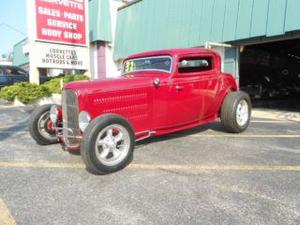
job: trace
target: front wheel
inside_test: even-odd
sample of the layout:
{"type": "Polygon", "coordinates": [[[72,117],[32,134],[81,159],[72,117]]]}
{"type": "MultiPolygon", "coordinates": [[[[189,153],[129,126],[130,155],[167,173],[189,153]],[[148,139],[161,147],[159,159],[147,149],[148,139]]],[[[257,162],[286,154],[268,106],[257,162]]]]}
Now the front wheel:
{"type": "Polygon", "coordinates": [[[58,143],[58,141],[55,133],[52,128],[52,123],[50,119],[50,109],[52,105],[48,104],[49,105],[45,105],[41,106],[35,110],[34,110],[29,119],[28,124],[29,131],[32,137],[38,144],[43,145],[47,145],[54,144],[58,143]]]}
{"type": "Polygon", "coordinates": [[[131,161],[133,157],[133,152],[135,144],[135,138],[134,133],[128,121],[117,115],[111,114],[109,115],[102,116],[92,121],[86,129],[84,133],[83,138],[80,149],[82,158],[86,166],[88,171],[95,174],[105,174],[115,172],[122,169],[128,165],[131,161]]]}
{"type": "Polygon", "coordinates": [[[247,129],[248,126],[250,122],[251,114],[251,102],[250,98],[248,94],[244,92],[230,92],[226,97],[223,103],[221,110],[221,122],[226,130],[233,133],[238,133],[242,132],[247,129]]]}

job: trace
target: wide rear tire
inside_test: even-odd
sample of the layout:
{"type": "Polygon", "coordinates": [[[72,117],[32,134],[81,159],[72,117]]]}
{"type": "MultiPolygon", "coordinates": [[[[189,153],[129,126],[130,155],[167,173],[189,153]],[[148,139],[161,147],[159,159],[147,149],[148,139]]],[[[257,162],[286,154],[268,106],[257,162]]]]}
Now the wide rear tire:
{"type": "Polygon", "coordinates": [[[239,92],[230,92],[226,97],[223,103],[221,110],[221,122],[224,127],[228,132],[235,133],[240,133],[246,130],[249,125],[251,116],[251,101],[249,95],[246,93],[241,91],[239,92]]]}
{"type": "Polygon", "coordinates": [[[58,143],[58,140],[54,132],[50,129],[49,128],[49,124],[51,123],[50,118],[50,109],[52,105],[49,104],[41,106],[34,110],[29,119],[28,124],[29,131],[33,139],[40,145],[47,145],[54,144],[58,143]]]}
{"type": "Polygon", "coordinates": [[[135,144],[135,136],[133,130],[131,126],[127,120],[117,115],[113,114],[108,114],[95,119],[91,122],[84,132],[82,141],[80,149],[81,155],[84,162],[88,171],[94,174],[106,174],[115,172],[124,168],[132,161],[133,157],[133,152],[135,144]]]}

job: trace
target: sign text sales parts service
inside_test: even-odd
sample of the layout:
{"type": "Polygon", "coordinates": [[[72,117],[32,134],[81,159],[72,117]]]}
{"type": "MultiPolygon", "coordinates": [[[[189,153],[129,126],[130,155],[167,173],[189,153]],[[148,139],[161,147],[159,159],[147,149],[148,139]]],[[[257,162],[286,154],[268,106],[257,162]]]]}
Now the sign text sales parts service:
{"type": "Polygon", "coordinates": [[[86,17],[85,0],[35,0],[36,20],[36,26],[37,40],[51,42],[66,44],[86,46],[87,45],[86,28],[86,17]]]}

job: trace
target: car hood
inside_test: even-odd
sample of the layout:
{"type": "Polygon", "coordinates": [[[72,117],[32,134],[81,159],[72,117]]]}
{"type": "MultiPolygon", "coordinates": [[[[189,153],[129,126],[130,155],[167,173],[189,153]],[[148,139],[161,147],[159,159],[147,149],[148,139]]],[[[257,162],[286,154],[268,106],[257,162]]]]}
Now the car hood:
{"type": "Polygon", "coordinates": [[[116,78],[111,78],[101,79],[86,81],[77,81],[69,83],[65,85],[64,84],[64,88],[73,90],[77,92],[79,94],[93,94],[101,92],[108,92],[118,90],[123,90],[137,88],[141,88],[146,87],[152,85],[153,76],[146,75],[148,76],[124,76],[116,78]]]}

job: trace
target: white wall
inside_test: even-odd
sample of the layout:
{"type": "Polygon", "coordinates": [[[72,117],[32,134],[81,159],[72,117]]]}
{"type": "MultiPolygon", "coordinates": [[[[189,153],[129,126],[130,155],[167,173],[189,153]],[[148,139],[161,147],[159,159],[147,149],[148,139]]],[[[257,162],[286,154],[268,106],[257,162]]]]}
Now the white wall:
{"type": "Polygon", "coordinates": [[[97,79],[98,77],[98,64],[97,59],[98,61],[97,52],[97,44],[95,43],[91,43],[90,46],[90,68],[91,78],[93,79],[97,79]]]}
{"type": "Polygon", "coordinates": [[[116,26],[117,20],[117,16],[118,8],[124,5],[124,3],[119,1],[111,0],[110,3],[111,22],[112,34],[112,38],[113,42],[111,43],[107,43],[106,48],[106,71],[107,77],[116,77],[121,75],[121,72],[119,67],[117,63],[113,61],[113,53],[115,41],[116,26]]]}
{"type": "Polygon", "coordinates": [[[106,77],[110,78],[111,77],[117,77],[121,75],[121,72],[118,67],[117,62],[116,64],[113,60],[113,48],[108,45],[111,45],[107,43],[106,46],[106,77]]]}
{"type": "Polygon", "coordinates": [[[63,74],[64,70],[62,69],[48,69],[47,72],[47,76],[52,77],[59,76],[57,75],[63,74]]]}
{"type": "Polygon", "coordinates": [[[11,61],[4,60],[0,60],[0,65],[12,66],[13,64],[13,62],[11,61]]]}

